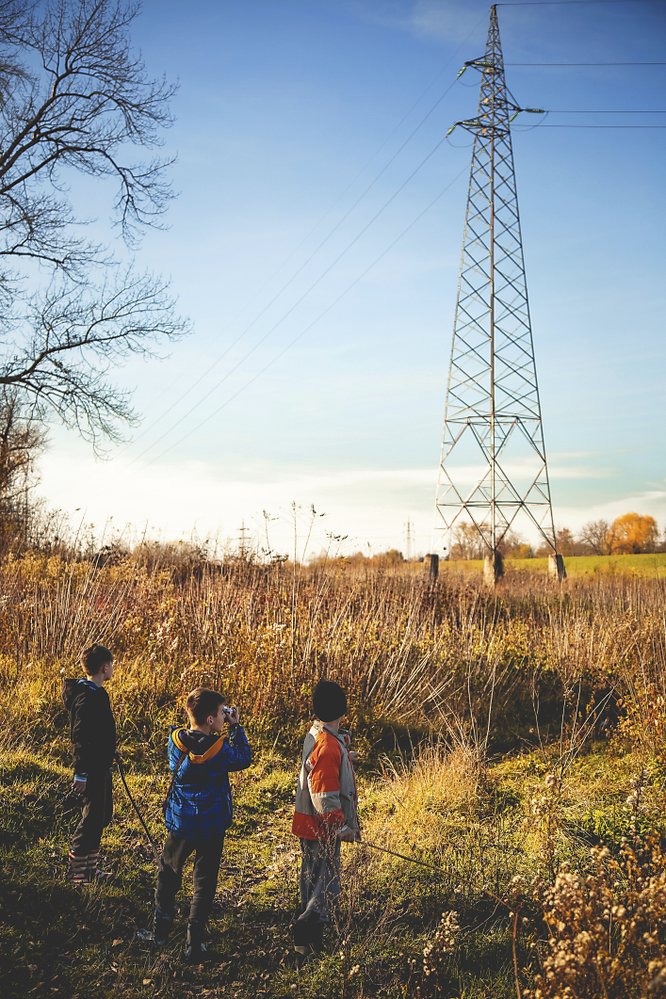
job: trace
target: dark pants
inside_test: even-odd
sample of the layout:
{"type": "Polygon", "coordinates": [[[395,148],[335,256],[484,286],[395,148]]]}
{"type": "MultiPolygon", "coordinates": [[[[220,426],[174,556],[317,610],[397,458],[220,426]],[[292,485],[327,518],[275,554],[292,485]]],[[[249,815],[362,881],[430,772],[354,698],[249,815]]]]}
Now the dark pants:
{"type": "Polygon", "coordinates": [[[81,857],[99,849],[103,828],[109,824],[113,816],[112,783],[112,777],[109,769],[97,774],[89,774],[87,782],[81,818],[73,836],[71,850],[75,856],[81,857]]]}
{"type": "Polygon", "coordinates": [[[204,840],[192,840],[180,838],[169,831],[159,862],[155,901],[156,909],[167,917],[174,914],[175,898],[181,886],[184,863],[190,855],[195,852],[194,873],[194,888],[191,902],[189,919],[190,923],[205,924],[210,914],[216,891],[219,868],[224,841],[224,833],[204,840]]]}
{"type": "Polygon", "coordinates": [[[340,840],[336,838],[322,841],[301,839],[302,860],[300,878],[300,907],[292,925],[295,945],[320,944],[324,925],[332,921],[340,893],[339,871],[340,867],[340,840]]]}

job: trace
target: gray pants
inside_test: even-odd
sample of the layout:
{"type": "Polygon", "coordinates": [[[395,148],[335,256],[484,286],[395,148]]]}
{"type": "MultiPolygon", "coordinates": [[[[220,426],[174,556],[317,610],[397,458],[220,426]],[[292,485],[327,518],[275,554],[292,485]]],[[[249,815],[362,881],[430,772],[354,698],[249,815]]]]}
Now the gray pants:
{"type": "Polygon", "coordinates": [[[300,878],[300,907],[294,926],[295,939],[301,935],[309,936],[307,928],[312,927],[316,935],[331,918],[340,893],[340,840],[337,838],[323,842],[316,840],[301,840],[302,860],[300,878]]]}

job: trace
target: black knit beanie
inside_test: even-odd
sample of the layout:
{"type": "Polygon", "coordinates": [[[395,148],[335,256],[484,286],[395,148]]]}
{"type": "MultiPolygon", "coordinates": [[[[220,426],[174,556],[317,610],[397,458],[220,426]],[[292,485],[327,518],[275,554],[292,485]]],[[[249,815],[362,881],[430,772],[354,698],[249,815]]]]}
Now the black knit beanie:
{"type": "Polygon", "coordinates": [[[332,681],[322,679],[317,684],[313,692],[312,702],[315,716],[323,722],[331,722],[343,716],[347,710],[347,698],[345,692],[340,685],[332,681]]]}

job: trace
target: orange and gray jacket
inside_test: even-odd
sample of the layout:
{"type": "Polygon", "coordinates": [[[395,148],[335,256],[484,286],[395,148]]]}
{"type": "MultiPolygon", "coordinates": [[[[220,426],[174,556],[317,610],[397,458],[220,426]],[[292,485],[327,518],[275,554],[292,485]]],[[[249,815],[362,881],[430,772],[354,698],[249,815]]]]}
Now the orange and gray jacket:
{"type": "Polygon", "coordinates": [[[346,826],[353,832],[359,832],[356,783],[348,748],[349,738],[346,732],[335,732],[322,722],[315,720],[304,741],[302,761],[297,787],[292,832],[300,838],[310,840],[323,839],[334,830],[346,826]]]}

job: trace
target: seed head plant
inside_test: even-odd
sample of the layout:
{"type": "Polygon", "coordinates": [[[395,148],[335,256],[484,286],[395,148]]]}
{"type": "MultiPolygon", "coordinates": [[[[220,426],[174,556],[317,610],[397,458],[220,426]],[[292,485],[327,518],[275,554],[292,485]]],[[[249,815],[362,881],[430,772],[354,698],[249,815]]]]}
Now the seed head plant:
{"type": "Polygon", "coordinates": [[[666,976],[666,856],[655,842],[639,852],[626,842],[615,858],[606,847],[596,847],[591,850],[589,874],[574,871],[567,863],[561,865],[553,885],[545,892],[543,915],[549,934],[542,965],[534,990],[525,993],[532,999],[582,999],[593,996],[604,996],[612,999],[662,995],[666,976]]]}

